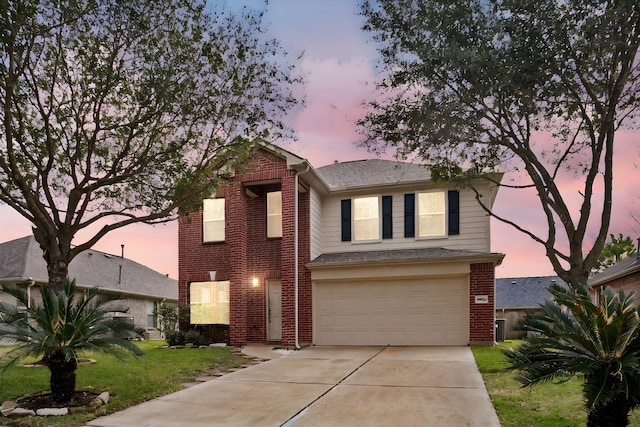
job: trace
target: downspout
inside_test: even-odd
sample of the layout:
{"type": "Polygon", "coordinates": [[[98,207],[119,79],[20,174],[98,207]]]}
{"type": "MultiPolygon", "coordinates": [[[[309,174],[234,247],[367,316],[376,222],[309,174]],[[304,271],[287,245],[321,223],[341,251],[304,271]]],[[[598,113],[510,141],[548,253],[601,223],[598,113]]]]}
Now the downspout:
{"type": "Polygon", "coordinates": [[[299,175],[309,171],[309,165],[307,162],[305,171],[295,173],[294,184],[294,290],[295,338],[295,350],[300,349],[299,340],[299,298],[298,294],[299,280],[299,234],[299,175]]]}
{"type": "Polygon", "coordinates": [[[30,276],[29,278],[29,282],[28,282],[26,291],[27,293],[27,308],[31,309],[30,305],[31,299],[31,289],[35,284],[35,280],[33,280],[30,276]]]}

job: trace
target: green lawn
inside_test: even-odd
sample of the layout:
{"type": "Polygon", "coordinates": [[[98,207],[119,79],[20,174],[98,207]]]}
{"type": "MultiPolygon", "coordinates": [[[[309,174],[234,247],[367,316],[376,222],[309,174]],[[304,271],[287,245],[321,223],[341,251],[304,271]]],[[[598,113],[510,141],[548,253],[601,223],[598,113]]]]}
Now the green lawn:
{"type": "MultiPolygon", "coordinates": [[[[155,347],[165,344],[164,341],[146,341],[137,343],[146,354],[140,361],[130,356],[125,364],[107,355],[86,355],[98,363],[90,365],[81,365],[77,371],[77,388],[91,386],[100,389],[107,389],[111,395],[111,401],[104,407],[107,412],[113,412],[159,396],[173,392],[183,388],[181,384],[192,380],[201,375],[247,363],[247,359],[231,354],[231,348],[221,347],[203,349],[195,348],[171,349],[161,349],[155,347]]],[[[30,393],[48,390],[49,372],[45,367],[28,368],[19,366],[0,374],[0,402],[15,399],[30,393]]],[[[70,416],[42,418],[36,417],[30,421],[29,426],[59,425],[70,426],[81,426],[96,415],[78,414],[70,416]]],[[[0,419],[0,424],[7,423],[7,419],[0,419]]]]}
{"type": "MultiPolygon", "coordinates": [[[[582,398],[582,383],[580,379],[575,379],[561,384],[549,383],[523,389],[515,379],[515,372],[506,371],[506,357],[501,353],[501,349],[518,345],[518,341],[502,343],[493,347],[476,347],[472,348],[475,358],[503,427],[537,426],[542,427],[582,427],[586,425],[586,410],[582,398]]],[[[630,418],[630,426],[640,427],[640,411],[634,411],[630,418]]]]}

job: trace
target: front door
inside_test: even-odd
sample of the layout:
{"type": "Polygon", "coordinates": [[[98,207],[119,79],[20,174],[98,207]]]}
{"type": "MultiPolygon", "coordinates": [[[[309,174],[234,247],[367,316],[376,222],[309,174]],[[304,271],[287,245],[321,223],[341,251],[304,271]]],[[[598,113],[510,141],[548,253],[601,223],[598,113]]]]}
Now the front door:
{"type": "Polygon", "coordinates": [[[267,321],[268,325],[268,335],[267,339],[270,341],[281,341],[282,323],[281,294],[281,280],[269,280],[267,284],[268,288],[268,305],[267,309],[268,313],[268,317],[267,321]]]}

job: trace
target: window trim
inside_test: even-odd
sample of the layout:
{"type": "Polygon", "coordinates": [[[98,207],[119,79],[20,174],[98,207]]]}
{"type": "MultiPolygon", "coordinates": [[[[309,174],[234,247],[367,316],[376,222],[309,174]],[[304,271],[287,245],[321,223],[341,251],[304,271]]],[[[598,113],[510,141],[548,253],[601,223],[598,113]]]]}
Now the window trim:
{"type": "Polygon", "coordinates": [[[225,198],[209,198],[203,199],[202,212],[202,243],[218,243],[226,241],[226,202],[225,198]],[[223,205],[223,210],[222,208],[223,215],[222,219],[209,220],[205,220],[205,201],[222,201],[223,205]],[[206,224],[211,222],[222,223],[222,227],[223,239],[214,239],[208,240],[207,237],[205,227],[206,224]]]}
{"type": "Polygon", "coordinates": [[[266,237],[269,239],[279,239],[283,237],[283,215],[282,202],[283,198],[281,189],[277,191],[267,192],[265,198],[266,196],[266,237]],[[275,194],[280,193],[280,209],[279,214],[270,214],[270,203],[269,201],[270,199],[269,194],[275,194]],[[274,217],[280,217],[280,222],[279,235],[270,235],[270,224],[274,217]]]}
{"type": "Polygon", "coordinates": [[[382,242],[382,210],[381,195],[369,195],[367,196],[363,196],[353,197],[351,200],[351,208],[352,212],[351,219],[352,242],[358,244],[363,243],[382,242]],[[356,223],[355,204],[358,199],[377,199],[377,237],[373,239],[360,239],[360,240],[356,238],[356,223]]]}
{"type": "Polygon", "coordinates": [[[416,197],[414,210],[415,216],[415,240],[428,240],[448,238],[449,234],[448,226],[449,208],[448,193],[446,189],[437,189],[433,190],[416,192],[416,197]],[[420,212],[420,194],[432,194],[434,193],[441,193],[444,199],[443,218],[443,224],[444,234],[438,235],[427,235],[425,236],[421,235],[420,222],[421,213],[420,212]]]}
{"type": "MultiPolygon", "coordinates": [[[[229,324],[230,318],[230,299],[231,285],[229,280],[215,280],[213,281],[198,281],[190,282],[188,286],[189,310],[189,325],[195,325],[229,324]],[[210,306],[210,308],[218,308],[226,310],[223,315],[215,314],[216,320],[220,319],[224,322],[212,323],[193,323],[194,312],[200,311],[196,307],[201,307],[210,306]],[[199,286],[201,291],[208,287],[210,292],[208,301],[193,302],[194,290],[193,284],[199,286]]],[[[204,298],[204,293],[200,295],[204,298]]]]}

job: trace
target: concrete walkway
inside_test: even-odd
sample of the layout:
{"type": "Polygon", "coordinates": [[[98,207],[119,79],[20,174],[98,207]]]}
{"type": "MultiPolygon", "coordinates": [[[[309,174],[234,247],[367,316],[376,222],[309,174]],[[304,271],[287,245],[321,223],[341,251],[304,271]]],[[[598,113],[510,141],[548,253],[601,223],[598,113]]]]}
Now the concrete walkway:
{"type": "Polygon", "coordinates": [[[92,421],[88,424],[95,427],[198,426],[421,426],[467,426],[500,427],[498,419],[469,347],[312,347],[268,361],[92,421]]]}

